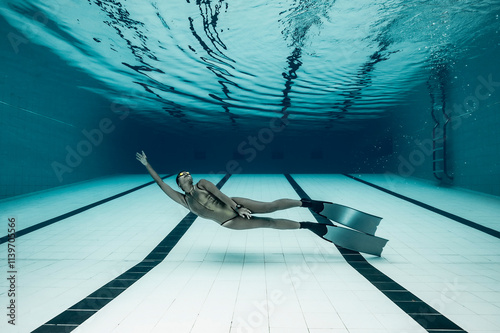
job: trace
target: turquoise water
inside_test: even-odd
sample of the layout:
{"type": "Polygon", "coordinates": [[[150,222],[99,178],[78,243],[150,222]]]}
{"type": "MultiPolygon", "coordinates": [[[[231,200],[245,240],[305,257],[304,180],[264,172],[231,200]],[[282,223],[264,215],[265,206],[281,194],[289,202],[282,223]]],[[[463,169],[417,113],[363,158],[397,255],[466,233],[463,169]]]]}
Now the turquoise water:
{"type": "MultiPolygon", "coordinates": [[[[492,35],[492,43],[498,43],[500,1],[335,1],[331,0],[305,1],[198,1],[180,0],[158,1],[34,1],[8,0],[0,5],[2,16],[26,35],[30,41],[46,46],[72,65],[80,68],[105,85],[98,93],[129,106],[140,116],[167,127],[175,117],[189,123],[202,123],[207,127],[228,124],[242,128],[273,118],[293,118],[306,128],[352,128],[367,120],[384,117],[392,106],[413,102],[407,98],[413,88],[434,73],[452,71],[456,60],[466,54],[478,53],[489,45],[478,45],[475,41],[479,36],[492,35]]],[[[460,76],[445,78],[452,83],[460,76]]]]}
{"type": "MultiPolygon", "coordinates": [[[[411,332],[442,329],[499,332],[500,215],[500,66],[500,1],[289,0],[285,1],[105,0],[0,0],[0,220],[8,226],[0,236],[4,246],[0,270],[12,263],[11,245],[15,239],[16,273],[0,281],[0,300],[9,316],[17,314],[16,332],[65,330],[100,331],[219,332],[269,332],[346,331],[411,332]],[[225,195],[262,201],[306,197],[329,201],[383,218],[376,235],[389,239],[381,258],[348,254],[306,230],[286,231],[259,229],[236,232],[195,216],[165,196],[135,157],[141,150],[166,183],[176,190],[175,174],[188,170],[196,181],[206,179],[218,185],[225,195]],[[15,279],[18,296],[9,295],[15,279]],[[445,140],[445,122],[451,118],[445,140]]],[[[321,221],[301,207],[267,215],[298,221],[321,221]]]]}

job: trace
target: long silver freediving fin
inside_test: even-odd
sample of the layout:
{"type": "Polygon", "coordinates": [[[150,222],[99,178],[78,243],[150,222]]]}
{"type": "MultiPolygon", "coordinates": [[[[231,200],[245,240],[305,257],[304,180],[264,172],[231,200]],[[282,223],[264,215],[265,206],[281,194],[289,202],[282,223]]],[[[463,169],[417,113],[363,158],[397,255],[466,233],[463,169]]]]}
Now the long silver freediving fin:
{"type": "Polygon", "coordinates": [[[322,238],[344,248],[355,251],[362,252],[380,257],[384,247],[389,240],[346,228],[327,225],[327,233],[322,238]]]}
{"type": "Polygon", "coordinates": [[[317,213],[320,215],[353,229],[363,232],[370,235],[374,235],[382,218],[345,206],[339,204],[323,202],[323,209],[317,213]]]}

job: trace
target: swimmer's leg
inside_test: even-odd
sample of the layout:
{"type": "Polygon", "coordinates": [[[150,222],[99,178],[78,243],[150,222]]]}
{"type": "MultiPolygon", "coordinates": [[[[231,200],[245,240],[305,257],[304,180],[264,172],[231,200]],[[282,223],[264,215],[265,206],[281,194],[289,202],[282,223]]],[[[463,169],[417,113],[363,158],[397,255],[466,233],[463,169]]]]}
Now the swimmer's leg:
{"type": "Polygon", "coordinates": [[[279,210],[281,210],[296,207],[301,207],[302,203],[300,200],[288,199],[280,199],[270,202],[265,202],[257,201],[245,198],[236,197],[231,198],[237,203],[250,210],[251,212],[256,214],[269,213],[279,210]]]}
{"type": "Polygon", "coordinates": [[[227,222],[223,224],[224,227],[235,230],[243,230],[259,228],[268,228],[284,230],[299,229],[301,223],[290,220],[278,218],[258,217],[253,216],[249,219],[238,216],[227,222]]]}
{"type": "Polygon", "coordinates": [[[299,200],[291,199],[280,199],[270,202],[266,202],[258,201],[246,198],[238,197],[231,197],[237,203],[248,209],[253,213],[260,214],[265,213],[269,213],[290,208],[299,207],[310,208],[317,213],[321,213],[325,207],[324,204],[332,204],[331,202],[310,200],[311,199],[303,199],[299,200]]]}
{"type": "Polygon", "coordinates": [[[268,228],[284,230],[303,229],[308,229],[316,234],[321,237],[325,235],[328,231],[326,225],[317,223],[309,222],[298,222],[290,220],[278,218],[258,217],[255,216],[250,219],[246,219],[242,217],[237,217],[223,224],[224,227],[235,230],[243,230],[259,228],[268,228]]]}

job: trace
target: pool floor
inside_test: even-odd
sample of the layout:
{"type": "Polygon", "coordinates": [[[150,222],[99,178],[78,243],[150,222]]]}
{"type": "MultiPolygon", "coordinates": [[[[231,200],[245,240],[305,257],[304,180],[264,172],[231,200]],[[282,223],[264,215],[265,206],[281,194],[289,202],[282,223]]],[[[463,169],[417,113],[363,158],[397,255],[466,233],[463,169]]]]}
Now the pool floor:
{"type": "MultiPolygon", "coordinates": [[[[500,332],[500,198],[462,189],[437,187],[433,182],[390,175],[291,174],[291,177],[308,196],[345,205],[383,218],[376,235],[389,239],[381,257],[343,250],[306,230],[283,230],[261,229],[236,231],[221,227],[217,223],[194,216],[186,209],[169,199],[147,175],[116,175],[0,201],[0,216],[2,221],[0,300],[5,313],[0,323],[1,332],[228,332],[308,333],[415,332],[500,332]],[[17,235],[9,241],[6,235],[8,220],[14,218],[17,235]],[[9,305],[14,301],[15,326],[8,323],[9,305]],[[8,261],[8,244],[15,245],[15,260],[8,261]],[[13,276],[14,285],[7,279],[13,276]]],[[[281,174],[233,175],[226,179],[220,190],[228,195],[270,201],[281,198],[300,198],[288,178],[281,174]]],[[[313,214],[306,208],[293,208],[265,215],[300,221],[315,221],[313,214]]],[[[218,185],[225,175],[192,175],[195,181],[204,178],[218,185]]],[[[174,176],[163,175],[166,183],[177,189],[174,176]]]]}

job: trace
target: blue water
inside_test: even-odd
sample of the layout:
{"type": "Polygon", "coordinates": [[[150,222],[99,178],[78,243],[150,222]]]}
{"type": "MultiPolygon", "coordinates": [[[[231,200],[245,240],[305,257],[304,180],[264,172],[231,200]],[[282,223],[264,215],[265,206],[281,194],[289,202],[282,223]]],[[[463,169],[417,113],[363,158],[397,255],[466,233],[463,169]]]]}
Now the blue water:
{"type": "MultiPolygon", "coordinates": [[[[46,46],[72,65],[82,69],[107,87],[95,92],[131,107],[137,115],[167,127],[173,118],[215,127],[221,124],[245,127],[272,118],[293,118],[306,128],[323,127],[351,128],[361,121],[384,117],[392,106],[413,102],[407,98],[413,88],[443,67],[452,71],[456,59],[489,46],[479,46],[473,41],[484,35],[498,36],[500,1],[335,1],[331,0],[245,1],[198,1],[190,0],[148,1],[139,0],[121,1],[39,1],[7,0],[0,5],[1,14],[33,42],[46,46]]],[[[446,79],[451,82],[461,79],[456,76],[446,79]]]]}

